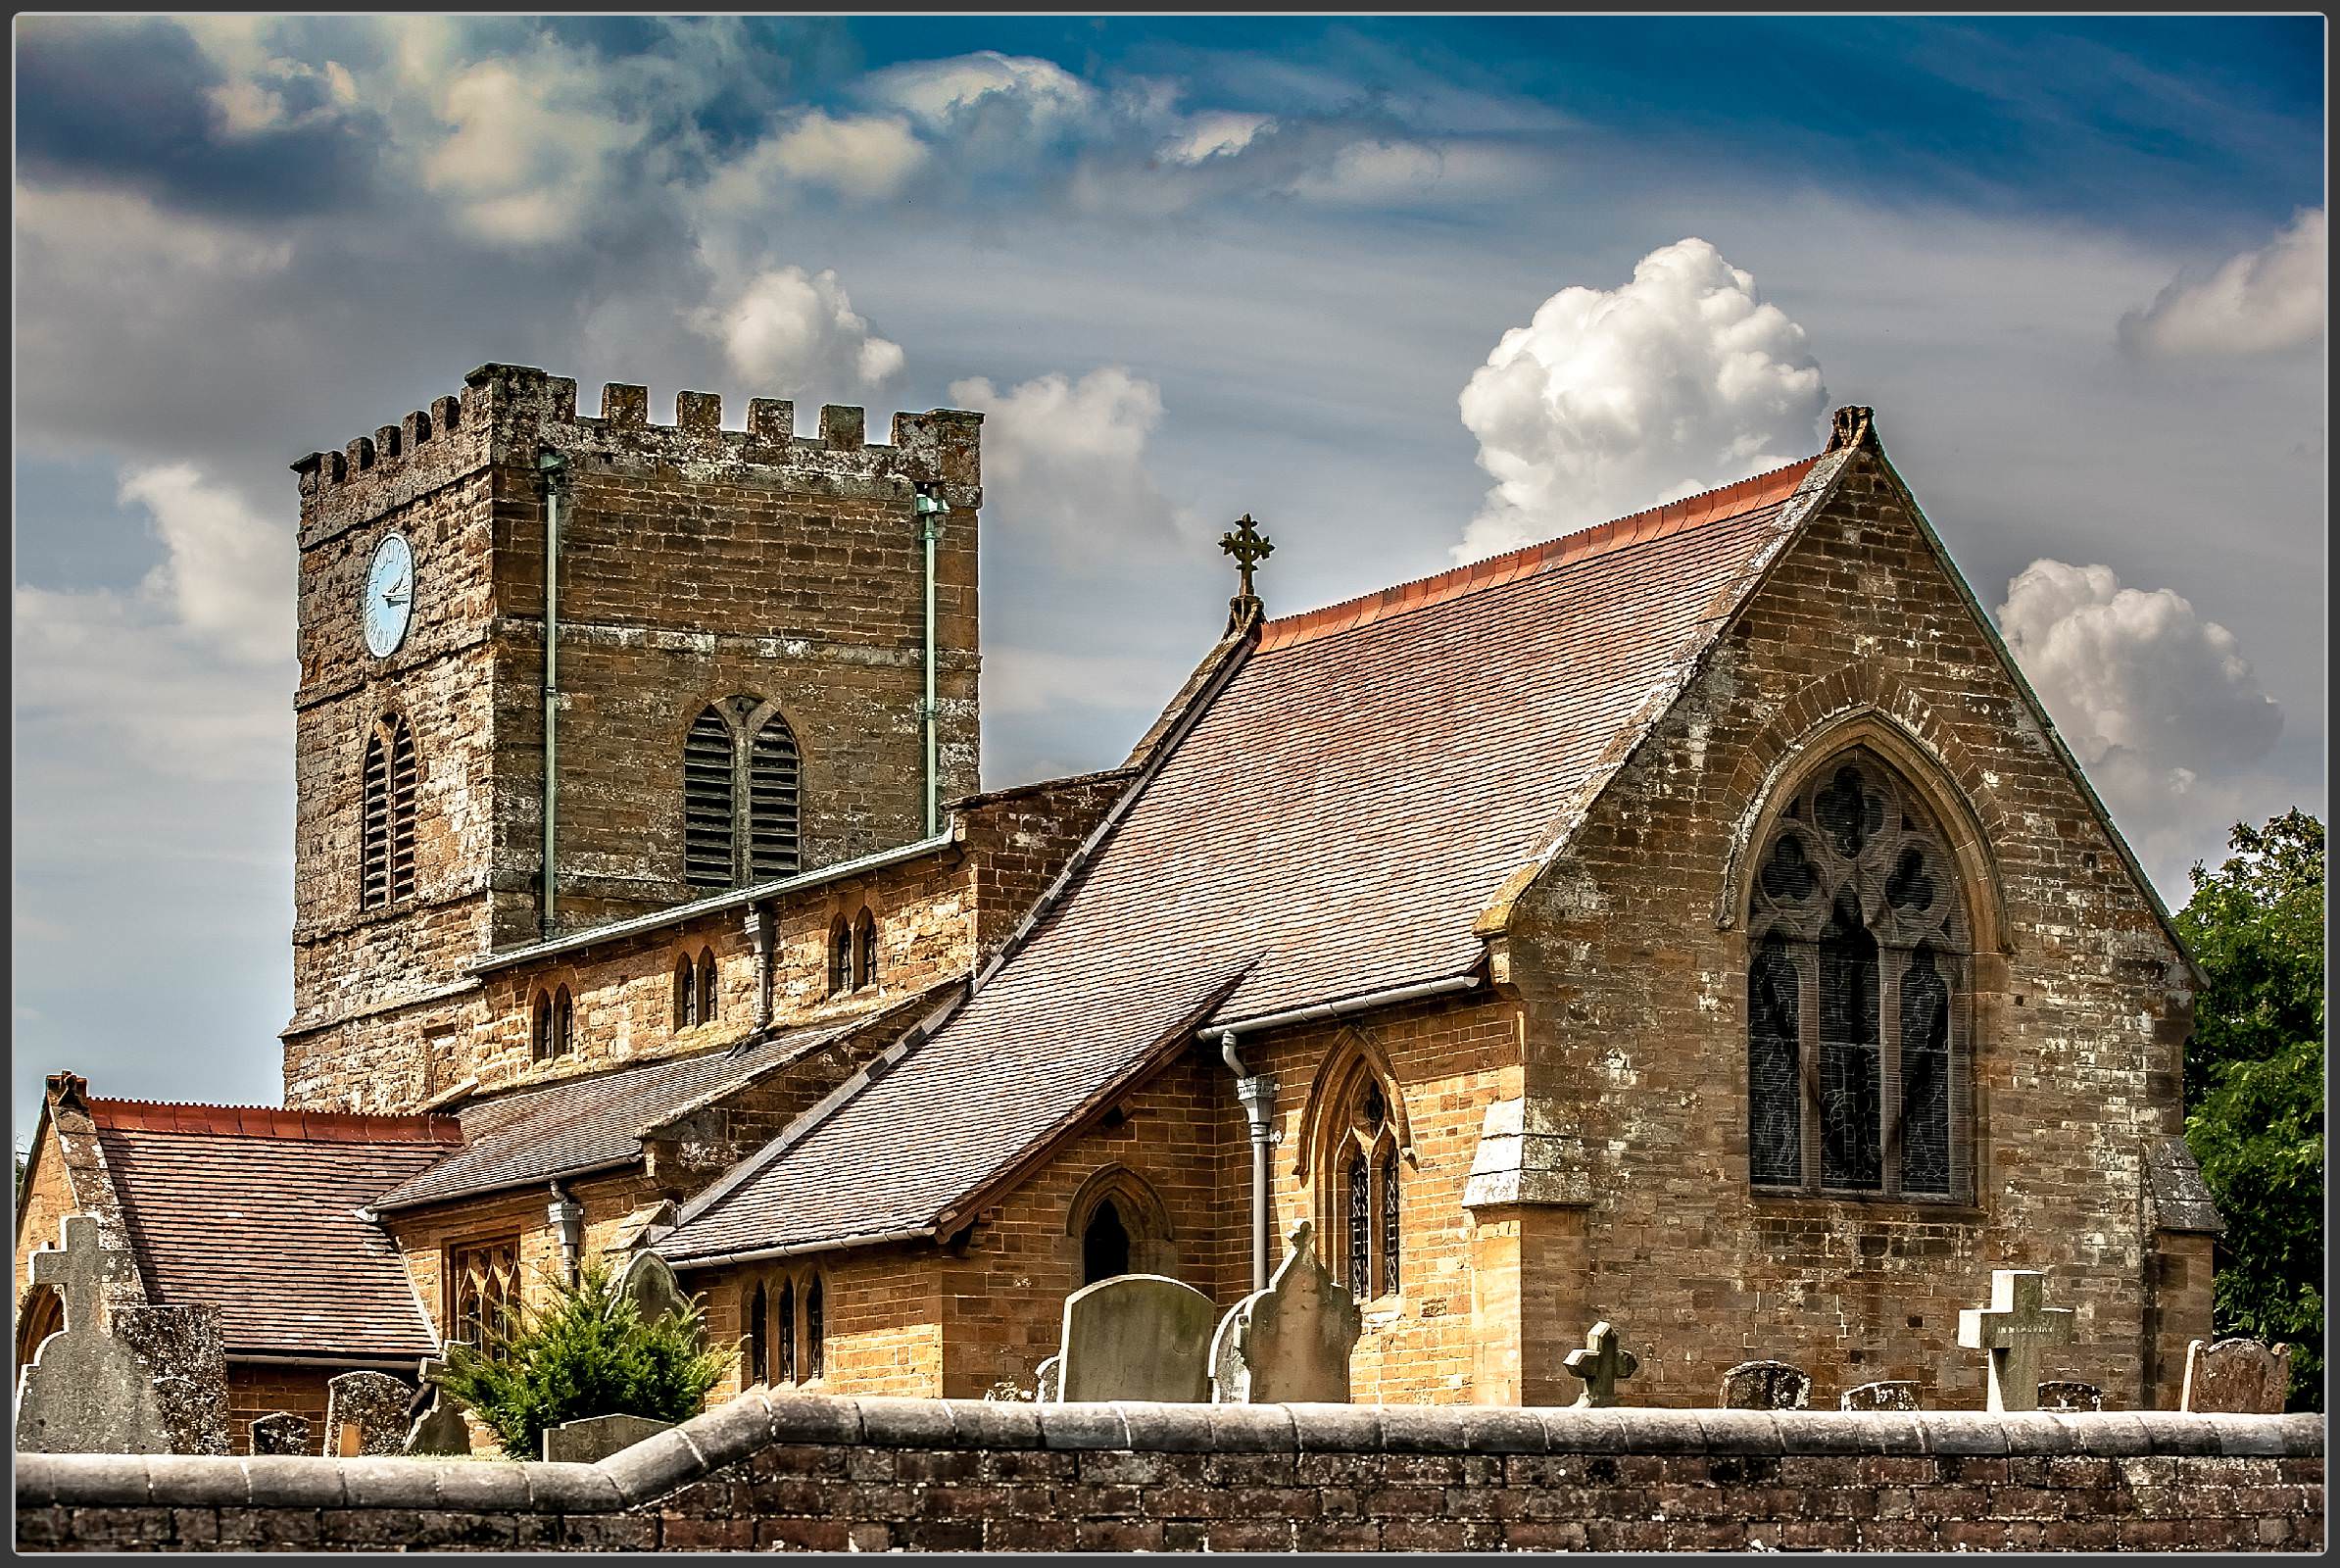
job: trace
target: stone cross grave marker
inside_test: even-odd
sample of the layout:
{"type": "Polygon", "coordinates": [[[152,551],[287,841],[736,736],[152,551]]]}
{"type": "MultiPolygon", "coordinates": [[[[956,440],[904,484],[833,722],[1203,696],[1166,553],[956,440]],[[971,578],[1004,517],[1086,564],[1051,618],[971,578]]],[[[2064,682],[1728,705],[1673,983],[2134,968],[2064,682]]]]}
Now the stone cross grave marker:
{"type": "Polygon", "coordinates": [[[297,1412],[277,1411],[254,1419],[250,1429],[250,1452],[255,1455],[300,1455],[309,1453],[311,1423],[297,1412]]]}
{"type": "Polygon", "coordinates": [[[1965,1308],[1960,1310],[1958,1344],[1963,1348],[1989,1351],[1987,1409],[1995,1413],[2037,1409],[2040,1351],[2047,1347],[2072,1343],[2075,1310],[2044,1306],[2046,1275],[2034,1270],[1994,1270],[1992,1277],[1992,1298],[1988,1308],[1965,1308]]]}
{"type": "Polygon", "coordinates": [[[414,1392],[400,1380],[385,1373],[362,1370],[341,1374],[327,1381],[326,1440],[333,1454],[344,1456],[396,1455],[403,1450],[409,1432],[408,1407],[414,1392]]]}
{"type": "Polygon", "coordinates": [[[1205,1402],[1209,1399],[1208,1350],[1216,1313],[1208,1297],[1180,1281],[1154,1275],[1123,1275],[1089,1286],[1068,1296],[1064,1306],[1059,1375],[1059,1402],[1117,1400],[1205,1402]]]}
{"type": "Polygon", "coordinates": [[[1564,1359],[1564,1370],[1584,1381],[1585,1386],[1573,1405],[1577,1407],[1609,1407],[1618,1404],[1616,1383],[1632,1378],[1638,1369],[1637,1356],[1623,1348],[1612,1324],[1599,1320],[1587,1334],[1584,1348],[1570,1352],[1564,1359]]]}
{"type": "Polygon", "coordinates": [[[1212,1343],[1210,1361],[1215,1402],[1348,1402],[1350,1398],[1350,1358],[1362,1329],[1362,1313],[1350,1292],[1331,1276],[1311,1245],[1312,1223],[1302,1219],[1289,1232],[1289,1251],[1266,1290],[1245,1297],[1221,1321],[1212,1343]]]}
{"type": "Polygon", "coordinates": [[[1770,1359],[1745,1362],[1730,1368],[1723,1377],[1720,1407],[1730,1409],[1800,1409],[1807,1408],[1812,1378],[1799,1368],[1784,1362],[1770,1359]]]}
{"type": "Polygon", "coordinates": [[[1919,1386],[1915,1381],[1883,1380],[1860,1385],[1841,1393],[1839,1402],[1840,1410],[1853,1412],[1915,1411],[1919,1408],[1919,1386]]]}
{"type": "Polygon", "coordinates": [[[165,1453],[175,1451],[171,1429],[146,1359],[108,1331],[104,1303],[107,1285],[123,1277],[131,1264],[127,1251],[103,1246],[96,1216],[76,1212],[62,1218],[59,1248],[36,1250],[30,1259],[33,1282],[56,1290],[63,1300],[65,1327],[43,1341],[20,1374],[14,1445],[19,1451],[49,1452],[165,1453]]]}
{"type": "Polygon", "coordinates": [[[2037,1408],[2054,1412],[2101,1411],[2103,1407],[2103,1392],[2097,1386],[2077,1380],[2047,1380],[2037,1385],[2037,1408]]]}
{"type": "Polygon", "coordinates": [[[2286,1401],[2292,1351],[2288,1344],[2269,1347],[2255,1340],[2238,1338],[2208,1343],[2198,1340],[2189,1343],[2180,1402],[2181,1411],[2263,1414],[2282,1413],[2286,1401]]]}

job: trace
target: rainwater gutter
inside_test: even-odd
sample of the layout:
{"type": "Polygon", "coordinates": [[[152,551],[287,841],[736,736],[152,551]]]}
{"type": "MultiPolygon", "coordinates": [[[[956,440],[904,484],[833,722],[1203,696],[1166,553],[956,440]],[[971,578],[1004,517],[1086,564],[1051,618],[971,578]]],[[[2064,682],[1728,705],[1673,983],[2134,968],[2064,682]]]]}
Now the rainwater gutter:
{"type": "Polygon", "coordinates": [[[548,449],[539,456],[539,470],[545,489],[543,705],[542,879],[540,932],[549,939],[557,929],[558,673],[557,643],[559,616],[558,592],[561,499],[567,483],[566,461],[559,452],[548,449]]]}
{"type": "Polygon", "coordinates": [[[887,1244],[933,1240],[937,1229],[930,1224],[856,1236],[786,1245],[745,1251],[730,1251],[690,1258],[677,1258],[661,1253],[668,1265],[678,1271],[779,1259],[831,1250],[841,1250],[887,1244]]]}
{"type": "Polygon", "coordinates": [[[937,692],[938,640],[937,635],[937,548],[942,528],[942,517],[950,509],[933,485],[921,482],[913,502],[924,558],[924,621],[923,642],[924,691],[921,705],[925,776],[924,823],[926,836],[933,837],[939,830],[940,790],[939,771],[939,706],[937,692]]]}
{"type": "Polygon", "coordinates": [[[1397,1005],[1418,1000],[1471,990],[1482,982],[1476,973],[1404,986],[1335,1002],[1310,1005],[1211,1026],[1201,1032],[1225,1039],[1254,1033],[1286,1025],[1324,1020],[1397,1005]]]}
{"type": "Polygon", "coordinates": [[[353,1356],[327,1356],[236,1352],[224,1352],[223,1359],[229,1363],[278,1366],[407,1371],[415,1365],[416,1357],[392,1358],[353,1356]]]}

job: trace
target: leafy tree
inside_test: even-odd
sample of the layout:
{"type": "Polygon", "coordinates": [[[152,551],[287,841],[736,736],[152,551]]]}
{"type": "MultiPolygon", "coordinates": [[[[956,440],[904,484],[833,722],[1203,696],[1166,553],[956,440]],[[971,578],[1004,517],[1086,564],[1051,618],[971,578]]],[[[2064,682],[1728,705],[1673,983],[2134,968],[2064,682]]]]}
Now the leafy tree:
{"type": "Polygon", "coordinates": [[[2216,1331],[2294,1345],[2291,1409],[2322,1409],[2324,827],[2316,817],[2294,808],[2257,828],[2237,823],[2229,839],[2234,854],[2214,873],[2198,863],[2191,869],[2192,897],[2176,920],[2209,981],[2196,1003],[2196,1032],[2186,1057],[2187,1141],[2227,1224],[2213,1291],[2216,1331]]]}
{"type": "Polygon", "coordinates": [[[702,1346],[703,1317],[696,1301],[683,1313],[645,1321],[635,1301],[612,1287],[606,1264],[584,1264],[574,1282],[557,1284],[543,1309],[524,1323],[517,1313],[488,1332],[486,1348],[451,1347],[441,1388],[495,1432],[508,1455],[517,1458],[541,1457],[543,1432],[567,1420],[625,1413],[675,1423],[703,1411],[707,1394],[724,1373],[729,1358],[702,1346]]]}

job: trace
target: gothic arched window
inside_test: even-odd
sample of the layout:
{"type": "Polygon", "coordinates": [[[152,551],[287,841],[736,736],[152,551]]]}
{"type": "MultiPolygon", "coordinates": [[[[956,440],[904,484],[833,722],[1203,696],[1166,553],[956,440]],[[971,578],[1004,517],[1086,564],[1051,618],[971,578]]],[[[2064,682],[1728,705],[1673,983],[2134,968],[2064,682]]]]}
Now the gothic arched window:
{"type": "Polygon", "coordinates": [[[548,1021],[543,1033],[542,1056],[547,1058],[567,1055],[574,1048],[574,1008],[568,989],[563,985],[555,993],[546,1016],[548,1021]]]}
{"type": "Polygon", "coordinates": [[[414,892],[414,828],[417,765],[412,731],[403,715],[391,714],[378,723],[367,738],[363,764],[361,827],[361,906],[374,909],[414,892]]]}
{"type": "Polygon", "coordinates": [[[699,988],[694,962],[686,954],[677,959],[673,977],[673,1026],[678,1032],[693,1027],[699,1022],[699,988]]]}
{"type": "Polygon", "coordinates": [[[853,947],[853,988],[858,991],[877,982],[877,927],[871,911],[864,906],[854,921],[853,947]]]}
{"type": "Polygon", "coordinates": [[[811,1279],[805,1292],[804,1322],[805,1350],[803,1360],[807,1381],[819,1380],[823,1375],[825,1363],[825,1295],[823,1280],[816,1274],[811,1279]]]}
{"type": "Polygon", "coordinates": [[[684,804],[684,881],[694,887],[722,888],[734,884],[734,741],[731,727],[717,708],[710,707],[702,711],[686,735],[683,759],[684,804]]]}
{"type": "Polygon", "coordinates": [[[711,949],[703,949],[698,960],[697,971],[698,994],[696,1011],[700,1023],[711,1023],[717,1020],[717,970],[711,949]]]}
{"type": "Polygon", "coordinates": [[[531,1059],[541,1060],[549,1058],[553,1054],[553,1032],[554,1010],[552,999],[548,993],[539,990],[531,1004],[531,1059]]]}
{"type": "Polygon", "coordinates": [[[1966,1148],[1968,920],[1956,866],[1943,835],[1910,788],[1876,754],[1858,748],[1823,766],[1793,797],[1757,859],[1749,924],[1748,1049],[1750,1180],[1761,1189],[1936,1198],[1964,1197],[1970,1180],[1966,1148]]]}
{"type": "Polygon", "coordinates": [[[1331,1174],[1335,1187],[1333,1224],[1327,1227],[1328,1242],[1337,1237],[1340,1271],[1352,1294],[1360,1300],[1395,1294],[1400,1286],[1401,1203],[1399,1138],[1389,1096],[1378,1076],[1359,1063],[1349,1074],[1334,1128],[1331,1174]]]}
{"type": "Polygon", "coordinates": [[[828,993],[832,996],[844,995],[853,988],[853,931],[841,913],[832,922],[827,945],[828,993]]]}
{"type": "Polygon", "coordinates": [[[1131,1272],[1131,1235],[1117,1205],[1109,1199],[1097,1204],[1085,1229],[1082,1237],[1083,1285],[1093,1284],[1131,1272]]]}
{"type": "Polygon", "coordinates": [[[769,1361],[768,1305],[766,1287],[758,1281],[745,1304],[743,1311],[743,1384],[749,1386],[759,1384],[771,1386],[771,1369],[769,1361]]]}
{"type": "Polygon", "coordinates": [[[777,1299],[777,1307],[772,1322],[772,1332],[778,1351],[778,1377],[770,1382],[773,1388],[798,1382],[797,1313],[796,1306],[797,1296],[794,1281],[783,1282],[777,1299]]]}

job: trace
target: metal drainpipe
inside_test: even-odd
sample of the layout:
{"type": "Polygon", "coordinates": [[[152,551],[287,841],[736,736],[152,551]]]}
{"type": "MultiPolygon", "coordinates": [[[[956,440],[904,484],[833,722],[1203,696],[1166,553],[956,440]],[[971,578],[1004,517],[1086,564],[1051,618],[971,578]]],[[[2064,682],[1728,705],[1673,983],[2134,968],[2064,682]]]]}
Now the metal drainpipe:
{"type": "Polygon", "coordinates": [[[930,484],[920,483],[914,502],[924,556],[924,694],[922,708],[924,730],[925,785],[925,835],[932,838],[939,830],[939,706],[937,697],[936,553],[942,527],[942,516],[950,508],[930,484]]]}
{"type": "Polygon", "coordinates": [[[558,767],[557,733],[558,672],[557,659],[558,586],[561,495],[566,483],[566,459],[549,448],[540,455],[539,468],[546,490],[543,688],[544,771],[542,808],[543,858],[540,925],[543,936],[553,936],[557,928],[557,826],[558,767]]]}
{"type": "Polygon", "coordinates": [[[748,911],[747,924],[755,955],[755,1004],[754,1026],[758,1032],[770,1026],[773,1013],[774,918],[764,906],[755,906],[748,911]]]}
{"type": "Polygon", "coordinates": [[[1219,1038],[1223,1058],[1236,1079],[1237,1096],[1246,1113],[1252,1157],[1252,1291],[1262,1291],[1268,1287],[1271,1226],[1270,1194],[1270,1146],[1276,1080],[1270,1075],[1250,1075],[1237,1054],[1236,1035],[1226,1031],[1219,1038]]]}
{"type": "Polygon", "coordinates": [[[565,1282],[573,1284],[578,1277],[583,1236],[583,1208],[564,1192],[558,1181],[549,1185],[553,1200],[548,1206],[548,1218],[556,1234],[561,1248],[562,1275],[565,1282]]]}

